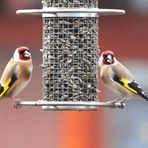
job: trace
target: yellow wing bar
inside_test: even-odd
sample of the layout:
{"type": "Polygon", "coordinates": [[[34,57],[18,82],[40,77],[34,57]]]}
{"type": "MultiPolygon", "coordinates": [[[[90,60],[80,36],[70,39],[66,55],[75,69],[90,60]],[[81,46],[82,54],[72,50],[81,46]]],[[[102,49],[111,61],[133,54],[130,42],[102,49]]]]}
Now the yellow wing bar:
{"type": "Polygon", "coordinates": [[[120,80],[123,84],[123,86],[134,93],[137,93],[135,94],[139,93],[134,89],[129,86],[129,81],[127,79],[123,78],[120,79],[120,80]]]}
{"type": "Polygon", "coordinates": [[[0,97],[2,97],[4,93],[8,90],[10,86],[9,85],[11,81],[11,79],[8,79],[4,85],[5,86],[0,86],[4,88],[3,89],[1,93],[0,92],[0,97]]]}

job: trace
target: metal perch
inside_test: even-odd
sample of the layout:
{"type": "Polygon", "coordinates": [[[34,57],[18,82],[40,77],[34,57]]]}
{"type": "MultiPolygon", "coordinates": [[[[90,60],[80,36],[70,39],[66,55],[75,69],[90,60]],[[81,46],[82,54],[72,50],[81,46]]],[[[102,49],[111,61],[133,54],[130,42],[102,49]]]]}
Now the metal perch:
{"type": "Polygon", "coordinates": [[[71,101],[67,102],[63,101],[59,102],[55,101],[46,101],[42,100],[34,101],[25,101],[21,100],[17,99],[19,100],[15,100],[15,102],[18,107],[27,106],[41,106],[43,110],[81,110],[79,111],[86,110],[96,110],[100,107],[106,107],[115,108],[119,108],[121,109],[125,107],[125,104],[120,102],[116,102],[113,106],[112,102],[109,101],[105,102],[97,102],[99,101],[95,102],[94,101],[92,102],[73,102],[71,101]]]}
{"type": "Polygon", "coordinates": [[[68,18],[70,16],[78,14],[77,17],[82,17],[84,15],[86,18],[88,14],[88,17],[94,17],[92,16],[96,17],[100,16],[117,15],[124,15],[125,13],[125,11],[120,9],[107,9],[91,8],[72,8],[74,9],[66,8],[68,9],[62,8],[54,8],[50,7],[46,8],[48,7],[41,9],[35,9],[21,10],[17,10],[16,12],[17,14],[28,15],[36,15],[49,14],[53,14],[51,15],[50,16],[54,15],[53,16],[61,17],[60,16],[64,17],[63,16],[65,12],[65,17],[67,13],[68,18]],[[90,15],[91,14],[93,15],[90,15]]]}

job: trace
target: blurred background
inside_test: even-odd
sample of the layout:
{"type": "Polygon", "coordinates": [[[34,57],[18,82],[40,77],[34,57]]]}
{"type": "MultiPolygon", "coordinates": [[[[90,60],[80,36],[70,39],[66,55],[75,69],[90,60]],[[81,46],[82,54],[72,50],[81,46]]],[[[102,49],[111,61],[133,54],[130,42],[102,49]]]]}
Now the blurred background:
{"type": "MultiPolygon", "coordinates": [[[[101,108],[97,111],[88,112],[56,112],[52,111],[48,112],[42,111],[41,108],[33,107],[24,107],[19,110],[14,109],[12,105],[12,100],[3,101],[0,105],[0,146],[6,148],[39,148],[43,147],[58,148],[126,148],[148,148],[148,101],[136,98],[135,99],[127,101],[125,110],[101,108]]],[[[148,40],[148,0],[99,0],[99,8],[118,8],[126,10],[126,15],[122,16],[114,16],[100,17],[99,28],[100,28],[99,37],[99,42],[101,51],[109,49],[114,51],[118,59],[127,66],[134,75],[145,91],[148,95],[148,52],[147,48],[148,40]]],[[[4,0],[0,2],[0,57],[1,61],[0,68],[0,74],[11,57],[15,48],[23,45],[27,46],[31,49],[34,66],[33,76],[29,85],[18,97],[19,98],[27,100],[36,100],[41,99],[42,89],[42,84],[41,77],[42,73],[39,67],[42,61],[42,56],[39,50],[42,46],[42,21],[41,17],[33,16],[19,16],[15,14],[17,9],[38,8],[42,7],[40,0],[4,0]]],[[[100,100],[104,101],[115,98],[115,97],[100,80],[100,90],[101,88],[100,100]]]]}

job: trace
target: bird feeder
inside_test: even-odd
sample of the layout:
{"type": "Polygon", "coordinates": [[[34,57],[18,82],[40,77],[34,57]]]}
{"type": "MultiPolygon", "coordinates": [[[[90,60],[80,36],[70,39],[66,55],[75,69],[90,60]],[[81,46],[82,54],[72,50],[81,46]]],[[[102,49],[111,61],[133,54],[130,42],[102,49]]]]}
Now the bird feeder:
{"type": "MultiPolygon", "coordinates": [[[[98,65],[99,53],[99,38],[98,40],[99,32],[99,16],[114,15],[122,15],[126,12],[124,10],[112,9],[98,9],[98,0],[43,0],[42,3],[43,6],[42,9],[17,10],[16,14],[29,15],[41,15],[43,23],[43,30],[42,57],[43,62],[41,66],[43,74],[42,81],[43,79],[43,90],[42,99],[37,101],[29,101],[17,100],[16,103],[22,106],[41,106],[43,110],[96,110],[100,107],[113,107],[111,102],[99,102],[99,88],[98,90],[99,83],[98,65]]],[[[120,108],[124,104],[116,103],[116,107],[120,108]]]]}

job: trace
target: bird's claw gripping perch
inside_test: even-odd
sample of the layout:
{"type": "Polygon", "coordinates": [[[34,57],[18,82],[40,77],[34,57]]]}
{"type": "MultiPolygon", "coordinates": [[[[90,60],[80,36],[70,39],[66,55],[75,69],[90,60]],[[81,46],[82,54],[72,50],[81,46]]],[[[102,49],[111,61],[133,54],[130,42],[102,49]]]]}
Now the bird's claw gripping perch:
{"type": "Polygon", "coordinates": [[[23,100],[17,99],[13,101],[13,105],[15,109],[20,109],[22,106],[20,102],[23,100]]]}
{"type": "Polygon", "coordinates": [[[117,102],[114,104],[114,108],[118,108],[123,109],[125,107],[125,103],[123,102],[117,102]]]}
{"type": "Polygon", "coordinates": [[[120,98],[118,99],[113,100],[108,102],[111,103],[113,109],[114,108],[118,108],[123,109],[125,107],[125,103],[123,102],[125,102],[125,98],[120,98]]]}

